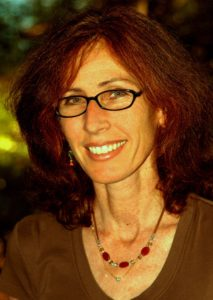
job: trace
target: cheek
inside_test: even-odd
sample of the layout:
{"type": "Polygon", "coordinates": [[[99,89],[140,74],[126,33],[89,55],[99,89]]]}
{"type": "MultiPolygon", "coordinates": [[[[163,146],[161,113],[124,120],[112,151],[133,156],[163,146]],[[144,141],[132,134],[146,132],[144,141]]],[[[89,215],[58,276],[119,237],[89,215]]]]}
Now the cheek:
{"type": "Polygon", "coordinates": [[[65,138],[70,146],[71,146],[78,140],[79,134],[79,128],[77,128],[77,124],[73,122],[70,120],[63,119],[60,123],[61,129],[65,137],[65,138]]]}
{"type": "Polygon", "coordinates": [[[156,131],[157,133],[158,122],[156,117],[156,113],[151,110],[145,110],[141,113],[139,114],[135,114],[139,117],[136,119],[135,117],[135,123],[137,123],[135,130],[136,130],[135,133],[137,133],[139,135],[139,139],[143,146],[144,147],[152,145],[153,146],[155,141],[156,131]]]}

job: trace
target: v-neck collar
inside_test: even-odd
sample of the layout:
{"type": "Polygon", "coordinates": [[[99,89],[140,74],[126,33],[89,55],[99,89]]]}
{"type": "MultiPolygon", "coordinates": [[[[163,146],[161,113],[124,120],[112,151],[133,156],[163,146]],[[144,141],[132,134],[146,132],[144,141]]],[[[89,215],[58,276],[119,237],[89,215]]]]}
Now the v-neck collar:
{"type": "MultiPolygon", "coordinates": [[[[187,245],[187,240],[189,236],[190,232],[190,227],[195,211],[195,201],[189,199],[187,206],[185,210],[181,216],[178,224],[173,242],[169,253],[165,263],[161,271],[155,280],[148,289],[147,289],[138,296],[132,299],[136,300],[155,299],[160,299],[173,282],[179,269],[181,265],[185,249],[187,245]]],[[[88,299],[94,299],[94,294],[96,300],[107,300],[112,299],[107,296],[99,286],[94,278],[92,273],[88,262],[83,244],[82,233],[82,228],[79,228],[73,231],[73,243],[74,255],[76,262],[76,266],[79,274],[79,278],[82,285],[82,287],[88,296],[88,299]]]]}

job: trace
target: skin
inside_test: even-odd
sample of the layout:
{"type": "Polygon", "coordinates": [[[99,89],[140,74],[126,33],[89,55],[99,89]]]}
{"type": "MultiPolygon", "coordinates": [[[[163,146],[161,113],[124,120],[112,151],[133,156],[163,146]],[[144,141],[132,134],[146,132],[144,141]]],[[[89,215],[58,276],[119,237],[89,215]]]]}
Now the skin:
{"type": "MultiPolygon", "coordinates": [[[[155,161],[155,153],[154,148],[155,136],[158,126],[165,126],[165,117],[160,109],[154,110],[147,101],[144,92],[129,109],[114,112],[102,110],[95,101],[91,101],[85,114],[74,118],[65,119],[61,118],[60,122],[62,130],[73,152],[76,159],[84,170],[92,179],[96,194],[94,209],[99,235],[105,249],[112,254],[114,260],[119,261],[136,257],[141,249],[141,241],[147,241],[155,226],[164,205],[162,195],[156,188],[158,177],[155,161]],[[98,146],[125,140],[124,145],[117,151],[102,156],[92,155],[88,150],[88,146],[98,146]]],[[[152,263],[148,257],[143,267],[143,275],[141,275],[141,263],[135,265],[125,277],[122,289],[118,289],[114,279],[109,275],[109,271],[122,276],[126,271],[121,270],[115,271],[104,265],[96,246],[92,232],[89,228],[83,228],[83,240],[88,261],[94,277],[105,293],[114,298],[125,300],[138,295],[152,283],[159,273],[165,261],[172,243],[178,220],[165,212],[157,235],[163,244],[155,250],[153,246],[152,263]]],[[[77,75],[65,96],[74,95],[94,96],[103,91],[116,88],[139,90],[143,90],[138,81],[124,68],[116,57],[111,54],[104,42],[99,42],[90,52],[85,59],[77,75]]]]}

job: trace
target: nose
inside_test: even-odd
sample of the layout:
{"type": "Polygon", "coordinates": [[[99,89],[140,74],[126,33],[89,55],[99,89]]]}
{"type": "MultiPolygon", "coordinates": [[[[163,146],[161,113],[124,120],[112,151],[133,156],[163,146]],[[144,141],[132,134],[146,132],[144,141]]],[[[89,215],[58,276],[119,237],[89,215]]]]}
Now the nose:
{"type": "Polygon", "coordinates": [[[96,133],[103,132],[109,129],[110,127],[110,122],[109,115],[107,110],[103,110],[98,104],[95,100],[91,100],[88,105],[87,108],[87,110],[84,115],[85,117],[85,125],[84,123],[85,130],[91,133],[96,133]]]}

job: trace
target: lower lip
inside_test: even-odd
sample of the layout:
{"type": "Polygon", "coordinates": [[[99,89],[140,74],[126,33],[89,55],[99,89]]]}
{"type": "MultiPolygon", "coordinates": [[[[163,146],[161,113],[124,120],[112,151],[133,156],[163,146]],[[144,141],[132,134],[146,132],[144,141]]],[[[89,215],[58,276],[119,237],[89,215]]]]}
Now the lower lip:
{"type": "Polygon", "coordinates": [[[122,150],[125,144],[122,145],[118,148],[117,149],[107,153],[101,154],[95,154],[91,152],[87,149],[88,156],[92,159],[98,161],[102,161],[111,159],[118,155],[122,150]]]}

